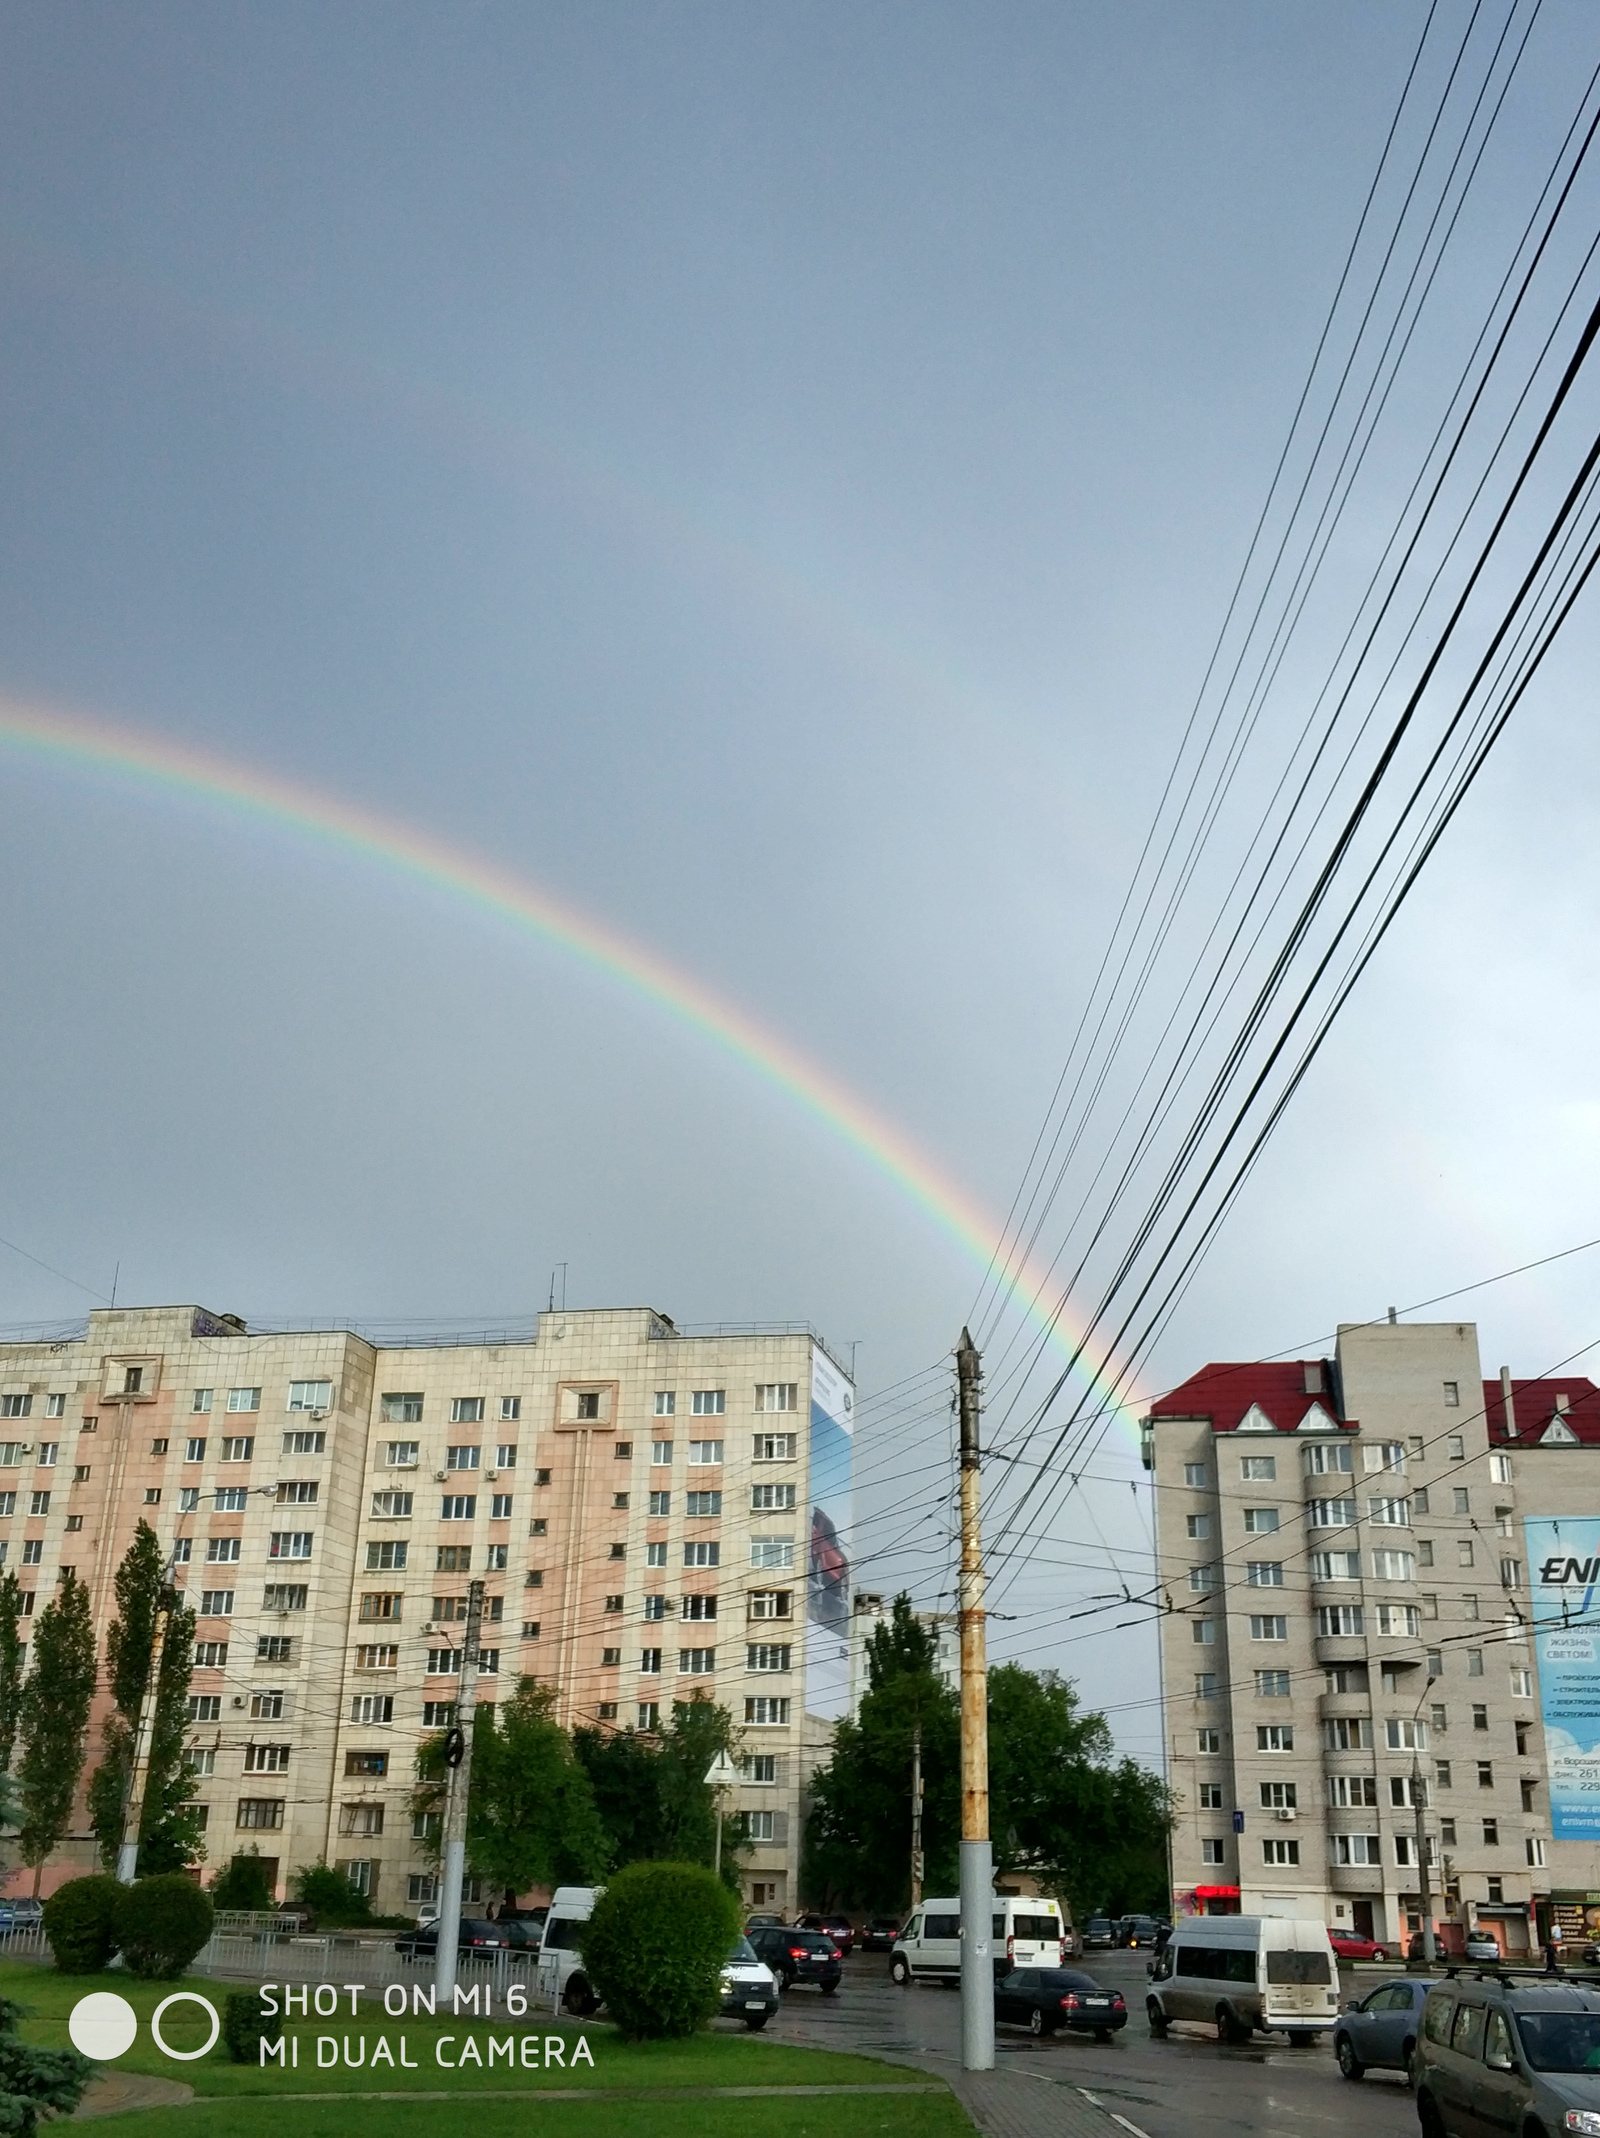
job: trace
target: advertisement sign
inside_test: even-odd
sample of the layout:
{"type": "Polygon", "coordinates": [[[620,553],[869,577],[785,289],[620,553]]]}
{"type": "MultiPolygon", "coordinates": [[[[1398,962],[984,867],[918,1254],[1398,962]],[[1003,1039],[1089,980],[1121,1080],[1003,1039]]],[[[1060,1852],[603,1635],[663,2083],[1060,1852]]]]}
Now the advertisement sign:
{"type": "Polygon", "coordinates": [[[1600,1610],[1595,1602],[1600,1585],[1600,1517],[1528,1517],[1524,1526],[1550,1795],[1551,1830],[1555,1839],[1600,1840],[1600,1610]]]}
{"type": "Polygon", "coordinates": [[[811,1510],[808,1549],[805,1711],[831,1721],[848,1713],[850,1689],[849,1625],[851,1604],[849,1555],[852,1530],[853,1389],[847,1379],[819,1347],[812,1351],[809,1464],[811,1510]]]}

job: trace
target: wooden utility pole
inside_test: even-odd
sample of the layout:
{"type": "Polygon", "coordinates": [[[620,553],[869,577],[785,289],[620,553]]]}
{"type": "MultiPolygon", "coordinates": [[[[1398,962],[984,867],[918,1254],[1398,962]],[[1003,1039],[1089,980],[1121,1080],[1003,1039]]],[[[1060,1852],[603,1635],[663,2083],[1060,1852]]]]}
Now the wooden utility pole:
{"type": "Polygon", "coordinates": [[[968,1329],[963,1329],[957,1356],[959,1401],[961,1549],[959,1628],[961,1675],[960,1722],[961,1832],[960,1849],[962,2064],[967,2070],[989,2070],[994,2066],[994,1978],[992,1958],[993,1875],[989,1822],[986,1643],[980,1515],[979,1440],[981,1361],[968,1329]]]}
{"type": "Polygon", "coordinates": [[[149,1675],[141,1703],[125,1807],[123,1831],[118,1851],[116,1876],[121,1883],[132,1884],[136,1878],[141,1826],[171,1603],[163,1599],[155,1614],[149,1675]]]}
{"type": "Polygon", "coordinates": [[[469,1582],[467,1616],[461,1653],[459,1690],[454,1726],[447,1740],[447,1794],[442,1837],[442,1883],[437,1930],[436,1989],[439,2000],[453,1999],[456,1981],[477,1679],[485,1583],[480,1579],[469,1582]]]}

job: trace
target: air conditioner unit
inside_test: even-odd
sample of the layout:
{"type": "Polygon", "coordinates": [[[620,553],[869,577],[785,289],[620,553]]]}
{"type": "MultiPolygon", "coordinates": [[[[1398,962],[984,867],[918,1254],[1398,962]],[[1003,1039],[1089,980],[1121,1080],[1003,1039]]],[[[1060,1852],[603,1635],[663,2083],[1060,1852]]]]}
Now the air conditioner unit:
{"type": "Polygon", "coordinates": [[[487,1481],[497,1481],[499,1474],[497,1469],[489,1469],[484,1474],[487,1481]]]}
{"type": "Polygon", "coordinates": [[[435,1481],[442,1482],[448,1481],[449,1473],[445,1471],[439,1471],[434,1473],[435,1481]]]}
{"type": "Polygon", "coordinates": [[[242,1709],[245,1705],[245,1700],[244,1696],[233,1696],[231,1706],[236,1709],[242,1709]]]}
{"type": "Polygon", "coordinates": [[[1285,1808],[1276,1810],[1275,1817],[1279,1822],[1293,1822],[1296,1818],[1297,1814],[1294,1809],[1285,1808]]]}

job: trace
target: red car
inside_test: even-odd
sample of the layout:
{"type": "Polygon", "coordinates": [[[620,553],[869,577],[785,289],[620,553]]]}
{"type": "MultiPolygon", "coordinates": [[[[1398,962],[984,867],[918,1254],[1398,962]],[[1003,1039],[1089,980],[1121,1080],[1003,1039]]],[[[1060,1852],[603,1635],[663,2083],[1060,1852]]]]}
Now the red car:
{"type": "Polygon", "coordinates": [[[1390,1956],[1387,1949],[1382,1943],[1355,1934],[1335,1929],[1329,1931],[1330,1944],[1339,1960],[1356,1961],[1386,1961],[1390,1956]]]}

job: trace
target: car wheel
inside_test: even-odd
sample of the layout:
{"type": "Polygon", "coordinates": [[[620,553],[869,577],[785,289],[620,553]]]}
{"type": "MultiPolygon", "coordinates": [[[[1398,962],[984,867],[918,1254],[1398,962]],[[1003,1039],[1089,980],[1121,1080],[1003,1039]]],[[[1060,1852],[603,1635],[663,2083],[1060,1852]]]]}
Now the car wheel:
{"type": "Polygon", "coordinates": [[[1044,2015],[1042,2009],[1036,2006],[1030,2009],[1028,2024],[1030,2033],[1036,2038],[1044,2035],[1045,2031],[1044,2015]]]}
{"type": "Polygon", "coordinates": [[[745,2017],[745,2024],[750,2031],[759,2031],[767,2025],[770,2014],[763,2013],[759,2015],[745,2017]]]}
{"type": "Polygon", "coordinates": [[[1357,2081],[1365,2076],[1365,2067],[1356,2055],[1348,2034],[1340,2033],[1336,2039],[1335,2046],[1336,2061],[1342,2076],[1348,2081],[1357,2081]]]}
{"type": "Polygon", "coordinates": [[[819,1985],[821,1992],[824,1996],[831,1996],[837,1994],[839,1983],[835,1982],[824,1982],[819,1985]]]}
{"type": "Polygon", "coordinates": [[[908,1985],[910,1980],[910,1968],[904,1959],[897,1957],[892,1961],[890,1970],[891,1978],[897,1985],[904,1987],[908,1985]]]}
{"type": "Polygon", "coordinates": [[[1416,2041],[1409,2038],[1403,2045],[1402,2066],[1408,2085],[1415,2091],[1418,2079],[1419,2069],[1416,2041]]]}
{"type": "Polygon", "coordinates": [[[1417,2105],[1419,2124],[1423,2138],[1448,2138],[1437,2106],[1430,2094],[1419,2094],[1417,2105]]]}
{"type": "Polygon", "coordinates": [[[1165,2039],[1168,2032],[1168,2020],[1158,2001],[1153,1997],[1148,1999],[1146,2009],[1149,2028],[1152,2038],[1165,2039]]]}
{"type": "Polygon", "coordinates": [[[1390,1956],[1385,1947],[1380,1945],[1375,1948],[1373,1955],[1374,1961],[1387,1962],[1390,1956]]]}
{"type": "Polygon", "coordinates": [[[1107,2029],[1096,2029],[1094,2038],[1098,2044],[1109,2045],[1113,2038],[1111,2031],[1107,2029]]]}
{"type": "Polygon", "coordinates": [[[1314,2045],[1316,2038],[1315,2030],[1291,2028],[1286,2030],[1289,2046],[1300,2048],[1314,2045]]]}
{"type": "Polygon", "coordinates": [[[1248,2042],[1251,2030],[1239,2021],[1231,2009],[1225,2006],[1218,2006],[1216,2014],[1217,2040],[1230,2045],[1240,2045],[1248,2042]]]}
{"type": "Polygon", "coordinates": [[[574,1974],[569,1980],[562,1998],[564,2009],[573,2016],[581,2018],[591,2017],[598,2005],[586,1980],[581,1974],[574,1974]]]}

